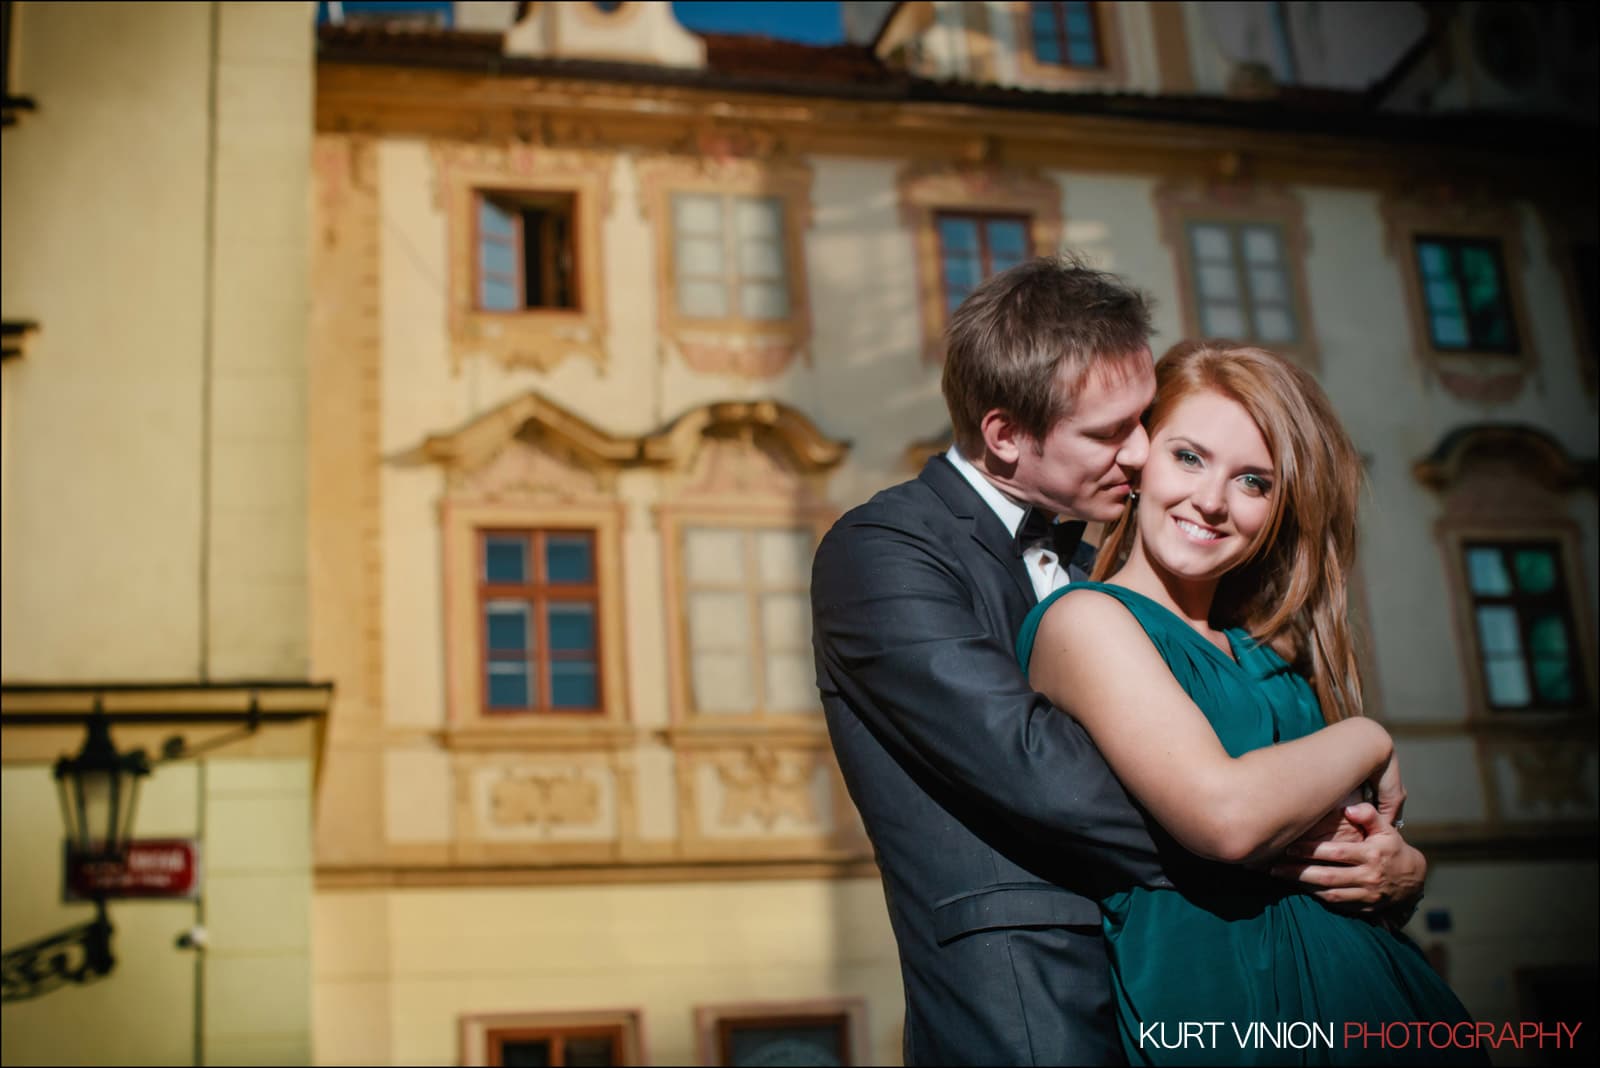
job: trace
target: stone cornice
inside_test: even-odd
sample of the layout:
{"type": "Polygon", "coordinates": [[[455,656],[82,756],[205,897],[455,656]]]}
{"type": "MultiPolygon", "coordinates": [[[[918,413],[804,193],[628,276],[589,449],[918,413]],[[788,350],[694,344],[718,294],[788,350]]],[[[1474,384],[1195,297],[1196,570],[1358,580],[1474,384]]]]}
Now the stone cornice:
{"type": "Polygon", "coordinates": [[[517,139],[537,144],[671,152],[710,128],[762,129],[783,151],[956,161],[977,155],[1013,166],[1068,166],[1074,169],[1191,176],[1214,173],[1263,181],[1327,183],[1368,188],[1439,180],[1490,185],[1526,195],[1554,195],[1555,188],[1589,188],[1594,176],[1593,154],[1552,138],[1549,154],[1571,156],[1562,167],[1529,167],[1524,153],[1400,138],[1376,117],[1365,132],[1359,116],[1299,115],[1301,126],[1346,127],[1344,133],[1304,132],[1248,111],[1201,110],[1190,98],[1175,98],[1165,111],[1158,102],[1115,101],[1118,106],[1053,111],[988,101],[841,98],[578,77],[553,73],[495,76],[484,72],[323,62],[317,68],[316,124],[319,131],[487,140],[517,139]]]}

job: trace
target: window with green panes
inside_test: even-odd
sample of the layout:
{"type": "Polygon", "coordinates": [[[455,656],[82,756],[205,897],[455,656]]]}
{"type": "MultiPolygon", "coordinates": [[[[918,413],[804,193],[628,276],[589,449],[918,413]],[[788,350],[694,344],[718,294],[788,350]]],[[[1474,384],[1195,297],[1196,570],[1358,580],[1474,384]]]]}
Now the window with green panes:
{"type": "Polygon", "coordinates": [[[1446,351],[1494,352],[1515,355],[1520,351],[1498,240],[1419,235],[1414,239],[1430,340],[1435,349],[1446,351]]]}
{"type": "Polygon", "coordinates": [[[809,528],[757,528],[690,526],[682,534],[682,559],[692,701],[696,713],[707,715],[811,712],[818,708],[810,628],[809,573],[815,541],[809,528]]]}
{"type": "Polygon", "coordinates": [[[598,713],[603,708],[599,677],[598,587],[594,532],[577,530],[480,530],[480,623],[482,630],[484,707],[487,713],[598,713]]]}
{"type": "Polygon", "coordinates": [[[1192,276],[1201,334],[1209,338],[1222,338],[1271,346],[1298,343],[1301,339],[1294,306],[1292,280],[1281,228],[1274,224],[1225,221],[1192,221],[1186,226],[1191,258],[1192,276]]]}
{"type": "Polygon", "coordinates": [[[1497,711],[1568,709],[1582,704],[1582,682],[1569,598],[1557,542],[1468,542],[1463,547],[1465,569],[1472,602],[1474,630],[1488,704],[1497,711]]]}
{"type": "Polygon", "coordinates": [[[1030,259],[1029,220],[1026,216],[988,215],[941,212],[935,218],[941,262],[941,277],[947,314],[952,313],[979,284],[992,275],[1030,259]]]}

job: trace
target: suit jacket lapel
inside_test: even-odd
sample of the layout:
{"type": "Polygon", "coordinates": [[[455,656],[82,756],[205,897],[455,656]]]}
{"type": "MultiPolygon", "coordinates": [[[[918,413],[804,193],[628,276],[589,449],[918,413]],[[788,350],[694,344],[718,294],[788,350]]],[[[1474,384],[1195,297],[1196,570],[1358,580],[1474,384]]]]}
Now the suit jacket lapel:
{"type": "Polygon", "coordinates": [[[920,477],[944,502],[954,515],[969,522],[971,538],[999,562],[1011,576],[1028,604],[1036,603],[1037,598],[1023,560],[1015,551],[1013,538],[993,510],[943,455],[937,455],[927,462],[920,477]]]}

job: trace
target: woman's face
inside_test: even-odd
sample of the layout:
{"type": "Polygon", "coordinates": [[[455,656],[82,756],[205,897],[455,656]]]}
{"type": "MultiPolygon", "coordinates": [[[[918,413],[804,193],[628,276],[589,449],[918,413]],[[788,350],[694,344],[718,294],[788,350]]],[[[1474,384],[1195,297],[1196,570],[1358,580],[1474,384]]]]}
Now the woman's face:
{"type": "Polygon", "coordinates": [[[1203,391],[1181,399],[1162,423],[1152,429],[1149,457],[1140,476],[1137,528],[1146,557],[1160,570],[1187,580],[1215,580],[1240,563],[1270,517],[1276,484],[1273,459],[1259,428],[1240,404],[1219,392],[1203,391]]]}

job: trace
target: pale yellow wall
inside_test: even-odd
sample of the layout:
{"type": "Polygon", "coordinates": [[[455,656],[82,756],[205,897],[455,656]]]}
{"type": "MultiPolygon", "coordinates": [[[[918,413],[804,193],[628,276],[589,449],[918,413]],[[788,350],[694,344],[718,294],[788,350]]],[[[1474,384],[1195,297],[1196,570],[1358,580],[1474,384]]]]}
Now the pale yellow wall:
{"type": "Polygon", "coordinates": [[[7,369],[6,470],[3,507],[3,615],[0,650],[7,680],[61,681],[304,676],[304,396],[311,65],[309,11],[299,4],[32,4],[16,4],[13,85],[40,103],[4,136],[3,301],[7,316],[40,323],[26,356],[7,369]]]}
{"type": "MultiPolygon", "coordinates": [[[[185,1064],[194,1062],[194,991],[198,973],[193,953],[175,948],[175,938],[198,921],[198,905],[188,901],[111,902],[112,950],[117,962],[110,976],[84,987],[67,986],[31,1000],[6,1003],[0,1010],[0,1049],[5,1064],[185,1064]],[[90,1020],[103,1020],[107,1026],[84,1026],[90,1020]]],[[[0,766],[5,823],[0,862],[0,906],[6,950],[94,919],[93,905],[61,903],[61,815],[48,766],[0,766]]],[[[137,811],[139,834],[146,837],[191,837],[197,832],[197,769],[190,765],[163,769],[144,783],[137,811]]]]}
{"type": "Polygon", "coordinates": [[[306,573],[306,359],[309,306],[309,223],[312,68],[309,4],[232,2],[219,5],[217,92],[213,338],[209,372],[213,399],[210,444],[207,673],[218,678],[304,678],[308,667],[306,573]]]}
{"type": "MultiPolygon", "coordinates": [[[[201,1031],[205,1064],[310,1063],[310,955],[309,762],[303,759],[221,759],[160,765],[143,783],[136,812],[138,838],[199,838],[201,895],[198,900],[127,900],[108,903],[116,965],[108,977],[84,986],[68,985],[32,999],[4,1004],[0,1044],[6,1064],[195,1064],[196,985],[202,984],[201,1031]],[[175,944],[179,935],[199,924],[210,934],[204,960],[175,944]]],[[[6,845],[0,856],[0,899],[7,950],[93,919],[92,905],[61,902],[61,818],[53,779],[46,765],[5,765],[1,770],[6,845]]]]}
{"type": "Polygon", "coordinates": [[[6,679],[171,678],[194,674],[200,659],[201,390],[205,224],[209,7],[201,4],[31,4],[16,5],[13,86],[38,100],[40,109],[3,134],[3,218],[0,222],[0,295],[7,317],[34,319],[41,329],[5,385],[16,394],[8,428],[16,455],[4,505],[1,655],[6,679]]]}
{"type": "Polygon", "coordinates": [[[462,1014],[642,1008],[647,1064],[698,1064],[692,1023],[695,1006],[832,997],[866,998],[872,1064],[898,1064],[902,1012],[899,973],[876,879],[834,881],[791,881],[497,889],[320,892],[315,906],[318,1063],[328,1064],[458,1064],[457,1025],[462,1014]]]}
{"type": "MultiPolygon", "coordinates": [[[[1528,1018],[1518,1000],[1514,968],[1593,963],[1598,931],[1594,906],[1600,892],[1594,862],[1551,861],[1523,864],[1465,863],[1437,865],[1431,870],[1422,911],[1406,930],[1422,947],[1444,944],[1449,956],[1449,976],[1454,990],[1478,1020],[1499,1024],[1528,1018]],[[1426,930],[1426,911],[1447,910],[1454,930],[1433,934],[1426,930]]],[[[1549,1063],[1531,1050],[1519,1055],[1508,1047],[1494,1054],[1496,1065],[1549,1063]]]]}

